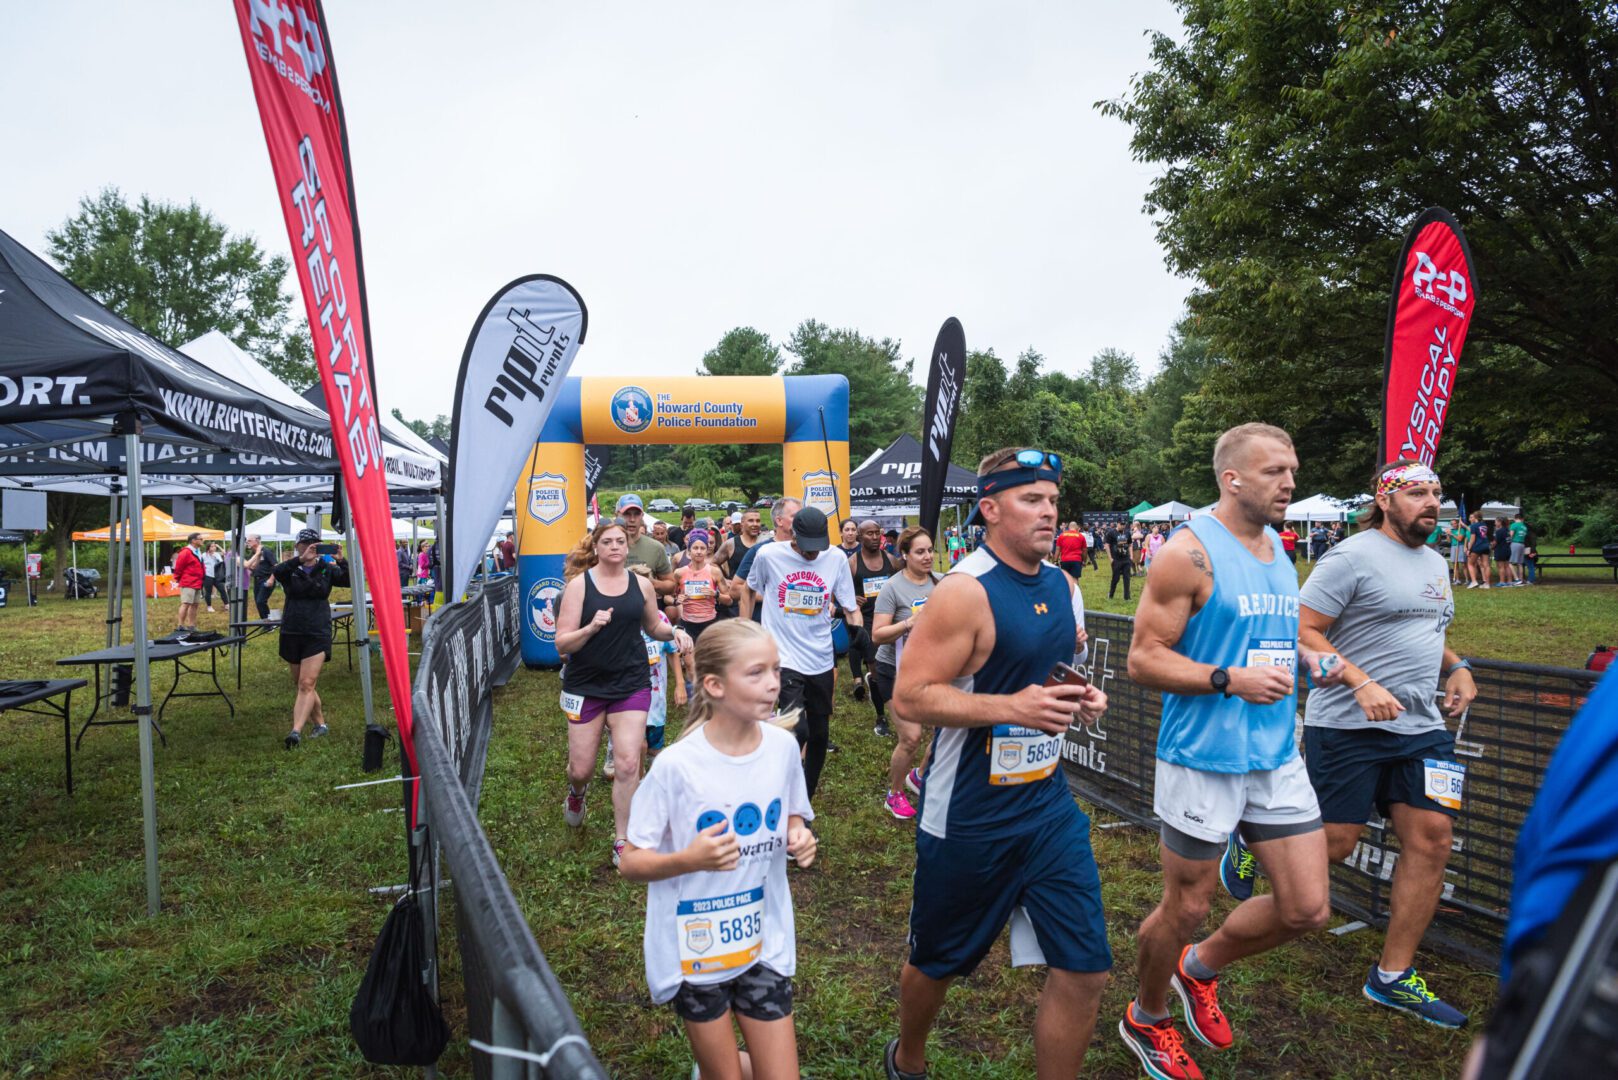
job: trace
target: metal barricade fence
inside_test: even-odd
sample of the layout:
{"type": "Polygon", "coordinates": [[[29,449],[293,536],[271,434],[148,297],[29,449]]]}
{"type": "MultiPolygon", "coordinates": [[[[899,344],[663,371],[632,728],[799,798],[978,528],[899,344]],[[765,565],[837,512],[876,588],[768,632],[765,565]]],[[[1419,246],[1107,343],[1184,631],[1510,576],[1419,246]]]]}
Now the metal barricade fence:
{"type": "MultiPolygon", "coordinates": [[[[1462,808],[1454,826],[1453,853],[1447,868],[1443,899],[1425,943],[1452,956],[1492,966],[1498,959],[1510,899],[1515,841],[1555,747],[1600,675],[1596,672],[1472,658],[1478,697],[1455,727],[1457,757],[1467,770],[1462,808]]],[[[1069,786],[1086,801],[1138,824],[1156,826],[1151,801],[1162,696],[1131,683],[1126,672],[1134,618],[1099,612],[1085,613],[1091,651],[1086,674],[1109,695],[1109,713],[1092,729],[1072,728],[1062,749],[1069,786]]],[[[1359,845],[1346,861],[1331,866],[1332,904],[1341,912],[1381,927],[1387,922],[1389,885],[1399,854],[1396,836],[1374,813],[1359,845]]]]}
{"type": "MultiPolygon", "coordinates": [[[[427,848],[437,853],[449,872],[474,1073],[478,1078],[553,1078],[603,1080],[608,1075],[591,1050],[565,994],[534,939],[478,820],[477,810],[493,717],[493,689],[505,683],[520,664],[520,597],[515,577],[496,577],[464,601],[440,607],[427,621],[412,694],[413,738],[422,785],[427,848]]],[[[426,903],[431,932],[436,938],[439,895],[436,875],[426,903]]]]}

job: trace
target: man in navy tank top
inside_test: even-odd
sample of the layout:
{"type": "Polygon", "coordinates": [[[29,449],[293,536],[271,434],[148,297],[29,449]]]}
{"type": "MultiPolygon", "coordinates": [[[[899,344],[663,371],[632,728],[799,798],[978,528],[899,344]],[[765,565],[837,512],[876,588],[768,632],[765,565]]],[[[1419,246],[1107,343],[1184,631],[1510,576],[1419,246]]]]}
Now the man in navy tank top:
{"type": "MultiPolygon", "coordinates": [[[[1188,1053],[1170,1014],[1168,991],[1175,990],[1193,1036],[1216,1050],[1230,1047],[1234,1034],[1216,999],[1219,969],[1324,926],[1329,914],[1328,865],[1321,813],[1294,738],[1300,595],[1295,571],[1275,530],[1290,503],[1297,461],[1290,437],[1279,428],[1250,422],[1222,434],[1212,459],[1221,497],[1213,513],[1192,518],[1158,551],[1137,614],[1127,670],[1134,683],[1164,692],[1154,788],[1154,811],[1161,821],[1164,897],[1139,932],[1138,993],[1119,1022],[1120,1035],[1153,1080],[1200,1080],[1202,1074],[1188,1053]],[[1272,892],[1240,903],[1212,935],[1189,944],[1207,916],[1229,835],[1238,829],[1272,883],[1272,892]]],[[[1341,682],[1341,667],[1331,653],[1302,652],[1318,686],[1341,682]]]]}
{"type": "Polygon", "coordinates": [[[1111,961],[1087,819],[1070,793],[1060,768],[1062,737],[1076,718],[1089,725],[1106,709],[1106,694],[1075,681],[1046,685],[1055,668],[1083,658],[1082,600],[1068,575],[1043,562],[1055,533],[1061,463],[1055,454],[1009,447],[985,457],[979,467],[979,513],[986,525],[984,543],[945,575],[916,619],[895,689],[896,706],[908,720],[937,728],[923,773],[909,938],[910,952],[900,983],[900,1035],[886,1046],[884,1068],[889,1080],[925,1077],[926,1038],[954,978],[972,972],[1008,924],[1013,965],[1043,964],[1048,968],[1033,1038],[1039,1075],[1076,1076],[1091,1036],[1111,961]]]}

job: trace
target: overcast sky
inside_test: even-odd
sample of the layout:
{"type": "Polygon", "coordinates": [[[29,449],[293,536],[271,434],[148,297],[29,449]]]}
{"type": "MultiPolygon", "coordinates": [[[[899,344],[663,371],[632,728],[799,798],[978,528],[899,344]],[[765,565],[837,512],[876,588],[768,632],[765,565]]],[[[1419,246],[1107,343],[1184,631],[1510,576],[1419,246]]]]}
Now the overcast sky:
{"type": "MultiPolygon", "coordinates": [[[[751,324],[782,342],[803,318],[901,340],[907,357],[923,356],[945,316],[959,316],[972,348],[994,348],[1004,359],[1035,346],[1059,369],[1081,371],[1098,349],[1116,346],[1153,368],[1190,285],[1168,273],[1141,201],[1153,170],[1130,159],[1127,127],[1093,108],[1148,66],[1147,29],[1177,30],[1170,4],[918,2],[697,4],[327,0],[327,16],[350,136],[381,404],[415,418],[450,412],[455,375],[472,320],[497,288],[522,273],[552,272],[578,288],[591,315],[575,374],[689,373],[728,328],[751,324]]],[[[45,233],[102,186],[201,206],[279,255],[289,248],[230,0],[135,5],[56,1],[7,5],[0,41],[7,167],[0,169],[0,228],[42,253],[45,233]]]]}

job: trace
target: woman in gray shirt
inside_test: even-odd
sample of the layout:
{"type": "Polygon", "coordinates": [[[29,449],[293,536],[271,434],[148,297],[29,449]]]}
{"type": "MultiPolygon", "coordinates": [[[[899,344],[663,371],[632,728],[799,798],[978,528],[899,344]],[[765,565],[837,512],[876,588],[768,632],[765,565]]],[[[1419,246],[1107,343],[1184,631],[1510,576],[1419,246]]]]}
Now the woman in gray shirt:
{"type": "MultiPolygon", "coordinates": [[[[932,534],[920,527],[909,527],[900,535],[898,546],[903,571],[888,578],[875,601],[871,638],[878,646],[873,677],[882,696],[891,703],[896,671],[902,657],[903,643],[912,628],[914,616],[920,611],[938,580],[932,571],[934,548],[932,534]]],[[[922,727],[905,719],[895,708],[892,721],[898,740],[890,758],[888,791],[884,802],[890,814],[904,821],[916,815],[905,790],[919,794],[921,778],[912,763],[921,740],[922,727]]]]}

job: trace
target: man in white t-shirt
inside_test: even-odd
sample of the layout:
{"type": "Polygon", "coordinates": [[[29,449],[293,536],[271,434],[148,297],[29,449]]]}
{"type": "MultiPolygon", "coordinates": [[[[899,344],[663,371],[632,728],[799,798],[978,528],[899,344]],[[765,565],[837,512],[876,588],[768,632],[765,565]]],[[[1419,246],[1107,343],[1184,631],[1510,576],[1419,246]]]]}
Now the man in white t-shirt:
{"type": "Polygon", "coordinates": [[[761,599],[762,623],[778,644],[782,664],[780,702],[783,711],[801,707],[804,713],[796,729],[800,744],[806,747],[804,767],[808,795],[813,799],[826,756],[835,682],[831,600],[843,608],[849,627],[863,626],[848,561],[840,557],[821,557],[830,545],[827,521],[823,511],[805,505],[793,516],[790,542],[755,547],[746,583],[761,599]]]}

